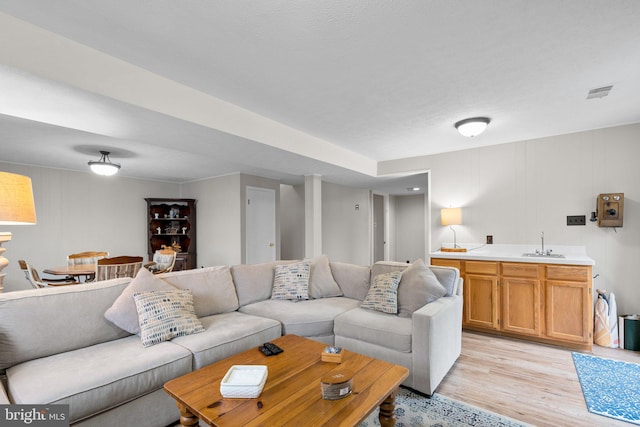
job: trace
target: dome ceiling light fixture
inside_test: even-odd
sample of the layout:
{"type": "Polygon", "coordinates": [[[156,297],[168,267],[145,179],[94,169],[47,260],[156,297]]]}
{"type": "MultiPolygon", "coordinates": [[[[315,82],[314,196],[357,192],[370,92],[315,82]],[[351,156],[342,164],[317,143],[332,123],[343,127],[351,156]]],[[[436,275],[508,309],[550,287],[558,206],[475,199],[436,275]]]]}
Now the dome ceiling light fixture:
{"type": "Polygon", "coordinates": [[[100,151],[101,155],[100,159],[97,161],[89,161],[88,164],[93,172],[99,175],[108,176],[114,175],[118,172],[120,168],[120,164],[112,163],[109,157],[110,152],[106,151],[100,151]]]}
{"type": "Polygon", "coordinates": [[[474,118],[470,118],[459,121],[454,125],[457,130],[464,136],[469,137],[473,137],[478,135],[482,133],[487,127],[491,120],[486,117],[476,117],[474,118]]]}

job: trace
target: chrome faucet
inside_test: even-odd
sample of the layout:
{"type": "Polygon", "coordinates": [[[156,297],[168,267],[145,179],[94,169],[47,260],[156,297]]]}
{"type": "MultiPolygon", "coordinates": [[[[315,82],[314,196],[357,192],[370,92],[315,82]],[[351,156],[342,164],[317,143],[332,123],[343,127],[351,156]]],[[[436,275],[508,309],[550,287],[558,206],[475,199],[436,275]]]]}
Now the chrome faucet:
{"type": "Polygon", "coordinates": [[[545,251],[544,244],[544,232],[541,232],[541,250],[537,250],[536,248],[536,254],[543,255],[550,255],[552,251],[552,250],[548,249],[550,250],[545,251]]]}

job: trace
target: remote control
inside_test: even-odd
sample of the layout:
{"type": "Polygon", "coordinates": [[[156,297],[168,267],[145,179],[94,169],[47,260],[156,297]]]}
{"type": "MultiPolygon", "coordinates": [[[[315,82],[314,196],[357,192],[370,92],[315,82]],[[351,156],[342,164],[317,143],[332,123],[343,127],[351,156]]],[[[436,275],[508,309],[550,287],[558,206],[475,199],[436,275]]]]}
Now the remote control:
{"type": "Polygon", "coordinates": [[[260,346],[259,349],[265,356],[271,356],[276,355],[283,352],[281,348],[274,344],[269,342],[267,342],[260,346]]]}

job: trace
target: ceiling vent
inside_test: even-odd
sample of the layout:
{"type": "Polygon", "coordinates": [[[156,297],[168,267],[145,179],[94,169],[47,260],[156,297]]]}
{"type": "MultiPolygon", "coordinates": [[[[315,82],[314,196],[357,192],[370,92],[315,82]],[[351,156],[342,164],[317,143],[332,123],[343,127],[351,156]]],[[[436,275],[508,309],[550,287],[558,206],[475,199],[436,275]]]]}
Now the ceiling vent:
{"type": "Polygon", "coordinates": [[[613,86],[611,84],[610,86],[606,86],[598,88],[592,89],[588,92],[588,94],[587,99],[602,98],[608,95],[611,90],[613,86]]]}

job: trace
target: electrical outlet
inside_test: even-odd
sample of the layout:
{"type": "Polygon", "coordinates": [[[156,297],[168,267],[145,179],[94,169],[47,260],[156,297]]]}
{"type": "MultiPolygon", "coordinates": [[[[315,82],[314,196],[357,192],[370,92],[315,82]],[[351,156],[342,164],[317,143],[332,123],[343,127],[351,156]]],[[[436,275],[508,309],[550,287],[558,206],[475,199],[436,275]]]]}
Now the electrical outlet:
{"type": "Polygon", "coordinates": [[[567,224],[568,226],[579,225],[585,225],[586,223],[586,219],[585,215],[577,215],[575,216],[567,216],[567,224]]]}

